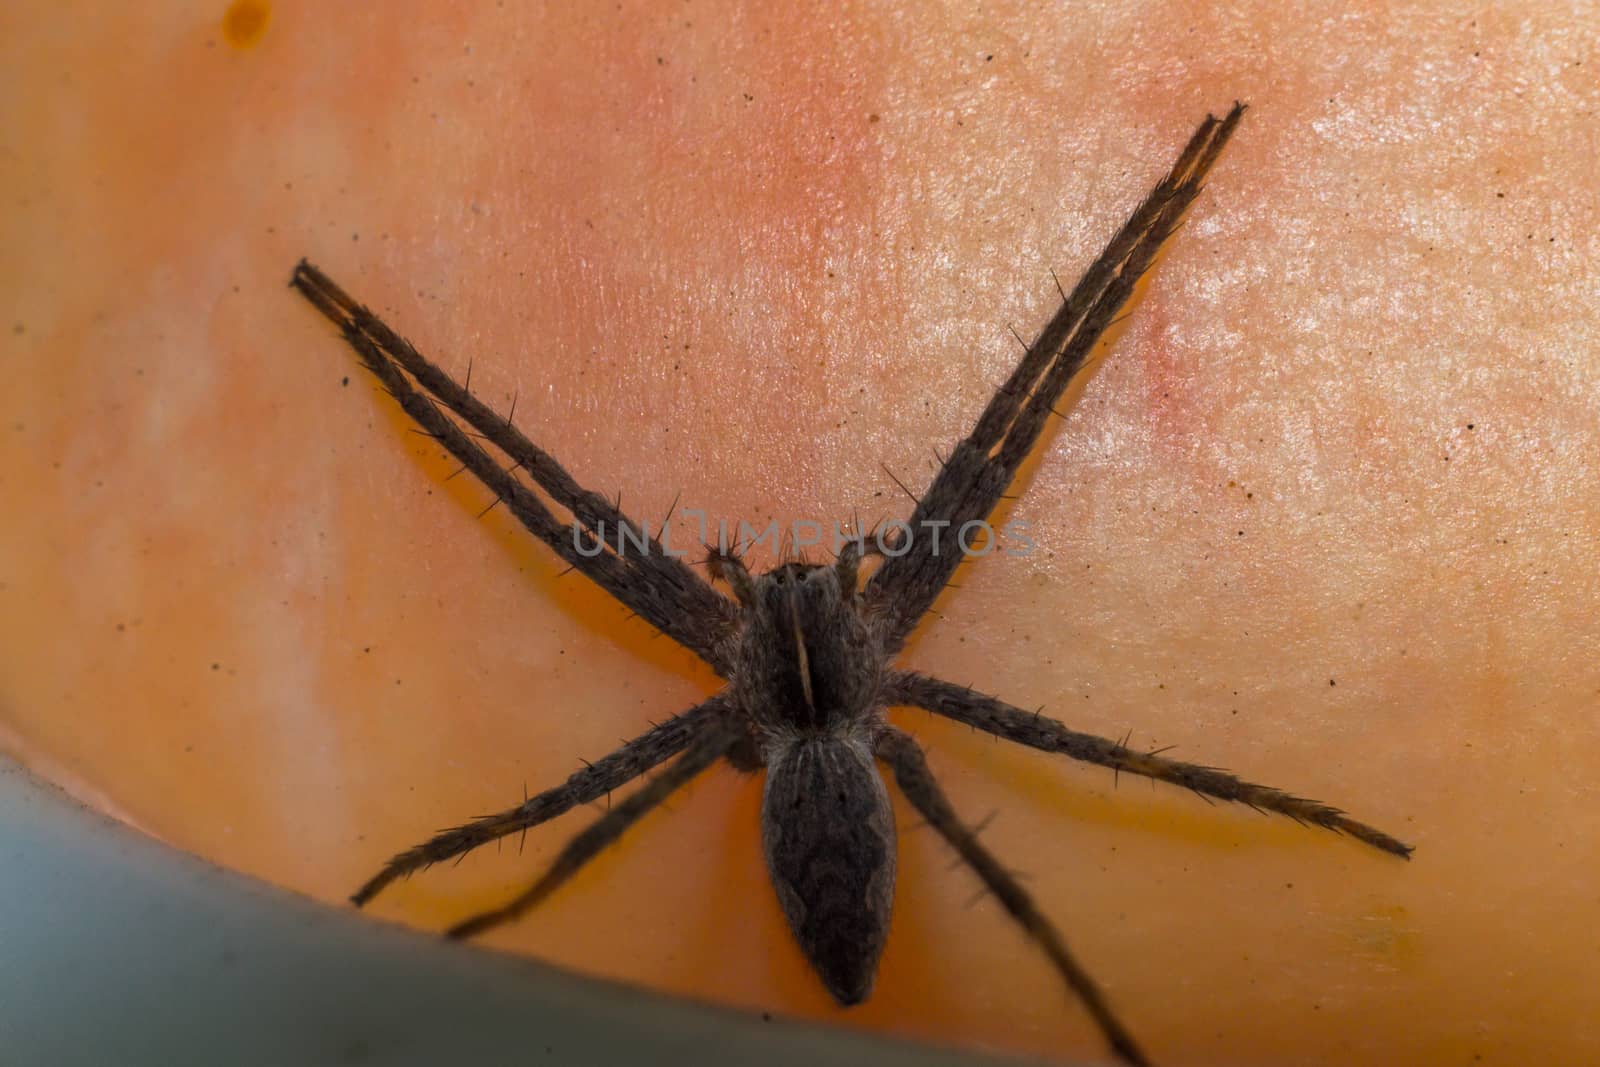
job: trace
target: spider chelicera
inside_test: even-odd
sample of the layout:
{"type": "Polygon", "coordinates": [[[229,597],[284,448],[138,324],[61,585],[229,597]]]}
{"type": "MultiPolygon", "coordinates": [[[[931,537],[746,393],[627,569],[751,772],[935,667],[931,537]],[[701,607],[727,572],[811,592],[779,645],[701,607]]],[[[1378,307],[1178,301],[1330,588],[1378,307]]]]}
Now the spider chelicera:
{"type": "Polygon", "coordinates": [[[1402,858],[1411,847],[1328,806],[1205,767],[1141,752],[926,674],[894,667],[894,659],[964,556],[947,533],[987,519],[1039,437],[1060,398],[1198,193],[1245,110],[1237,103],[1224,118],[1206,117],[1175,162],[1084,274],[918,500],[909,520],[872,546],[858,533],[828,566],[790,561],[755,575],[722,543],[708,550],[708,572],[733,592],[726,597],[620,507],[577,483],[555,459],[445,373],[311,264],[299,262],[290,284],[330,320],[410,417],[494,493],[533,535],[628,608],[708,663],[727,683],[721,691],[515,807],[444,832],[395,856],[351,898],[363,905],[396,878],[538,824],[602,797],[665,763],[666,767],[573,838],[534,885],[500,908],[466,919],[448,932],[463,938],[513,919],[537,905],[653,807],[720,758],[746,771],[765,770],[761,838],[769,873],[792,932],[820,980],[841,1005],[868,997],[889,926],[896,867],[896,835],[880,762],[917,812],[952,846],[1052,962],[1123,1061],[1148,1062],[1097,986],[1029,895],[953,810],[914,739],[884,718],[887,706],[918,707],[1026,746],[1150,778],[1344,833],[1402,858]],[[510,468],[484,449],[482,439],[511,459],[510,468]]]}

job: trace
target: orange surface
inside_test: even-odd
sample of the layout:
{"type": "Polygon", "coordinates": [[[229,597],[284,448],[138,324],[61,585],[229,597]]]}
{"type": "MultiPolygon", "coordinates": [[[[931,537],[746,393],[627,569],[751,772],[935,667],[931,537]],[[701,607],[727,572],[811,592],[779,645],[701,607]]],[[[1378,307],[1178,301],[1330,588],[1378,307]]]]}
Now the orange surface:
{"type": "MultiPolygon", "coordinates": [[[[1600,741],[1597,253],[1595,31],[1564,4],[1524,4],[1515,17],[1428,5],[1347,5],[1316,22],[1269,5],[989,5],[965,15],[888,2],[844,15],[832,5],[646,5],[530,15],[521,5],[274,5],[248,48],[223,33],[226,4],[11,4],[0,18],[0,225],[0,727],[5,745],[146,830],[231,867],[337,902],[391,853],[442,826],[508,805],[713,689],[714,679],[536,547],[414,434],[330,330],[284,287],[294,261],[309,256],[473,385],[592,484],[654,518],[673,502],[755,522],[898,514],[906,505],[880,465],[919,485],[1017,355],[1005,326],[1031,332],[1053,309],[1050,267],[1072,278],[1206,112],[1244,97],[1254,108],[1100,373],[1031,466],[1013,517],[1029,521],[1037,552],[968,569],[906,660],[1095,729],[1335,802],[1419,846],[1410,865],[1322,834],[1001,745],[910,715],[957,805],[1020,871],[1157,1059],[1166,1064],[1580,1063],[1598,1060],[1600,741]]],[[[874,1000],[845,1014],[831,1006],[784,935],[756,845],[759,781],[719,768],[495,945],[673,991],[899,1034],[1055,1056],[1097,1054],[1099,1041],[1043,962],[905,811],[896,920],[874,1000]]],[[[497,855],[491,850],[384,895],[376,914],[434,929],[521,886],[584,817],[576,815],[497,855]]]]}

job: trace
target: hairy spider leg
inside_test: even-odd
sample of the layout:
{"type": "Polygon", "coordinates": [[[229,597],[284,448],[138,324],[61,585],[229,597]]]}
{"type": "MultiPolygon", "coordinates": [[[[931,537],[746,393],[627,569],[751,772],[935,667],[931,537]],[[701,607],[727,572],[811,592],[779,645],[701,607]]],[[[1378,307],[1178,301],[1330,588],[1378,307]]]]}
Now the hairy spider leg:
{"type": "Polygon", "coordinates": [[[661,773],[613,807],[573,838],[534,885],[502,907],[466,919],[450,929],[448,935],[455,938],[466,938],[516,918],[538,905],[647,813],[662,803],[669,795],[726,754],[737,740],[737,734],[719,721],[696,735],[687,750],[661,773]]]}
{"type": "Polygon", "coordinates": [[[1070,952],[1062,936],[1038,908],[1016,878],[981,844],[976,833],[960,821],[932,773],[919,746],[907,733],[888,725],[879,736],[876,754],[891,768],[898,786],[911,804],[959,854],[1048,958],[1083,1004],[1117,1056],[1131,1064],[1142,1065],[1149,1063],[1129,1033],[1115,1016],[1101,990],[1070,952]]]}
{"type": "Polygon", "coordinates": [[[1244,105],[1237,103],[1224,119],[1207,116],[1169,171],[1099,255],[984,410],[971,433],[956,446],[918,502],[903,533],[912,531],[898,554],[891,553],[868,582],[866,594],[870,609],[880,618],[881,640],[887,653],[897,652],[960,564],[962,552],[938,549],[937,540],[918,533],[930,525],[958,532],[966,523],[986,519],[1006,490],[1073,376],[1082,366],[1198,193],[1206,176],[1244,113],[1244,105]]]}
{"type": "Polygon", "coordinates": [[[533,827],[564,814],[577,805],[590,803],[629,783],[685,749],[699,735],[723,720],[729,710],[725,699],[720,694],[656,726],[570,776],[565,782],[542,792],[509,809],[442,832],[426,842],[395,855],[380,872],[367,881],[350,899],[362,906],[393,881],[444,860],[453,859],[487,843],[533,827]]]}
{"type": "Polygon", "coordinates": [[[1300,822],[1344,833],[1378,849],[1405,858],[1412,852],[1412,847],[1375,828],[1348,817],[1342,810],[1271,787],[1245,781],[1217,768],[1183,762],[1129,749],[1124,744],[1096,735],[1074,731],[1054,719],[1010,705],[967,688],[915,672],[893,672],[886,681],[886,702],[921,708],[1021,745],[1180,786],[1206,797],[1241,803],[1257,810],[1281,814],[1300,822]]]}
{"type": "Polygon", "coordinates": [[[437,436],[449,451],[508,504],[526,527],[567,561],[659,630],[692,651],[725,676],[728,668],[722,643],[735,626],[736,608],[682,560],[667,553],[659,539],[598,493],[582,488],[554,458],[431,362],[311,263],[302,260],[296,267],[290,284],[339,329],[368,367],[389,387],[412,417],[437,436]],[[522,485],[458,430],[451,435],[434,428],[440,419],[423,416],[433,406],[404,399],[415,390],[396,387],[401,368],[428,394],[494,444],[578,521],[575,527],[558,522],[531,492],[510,489],[522,485]],[[590,553],[577,550],[580,525],[592,540],[603,539],[606,549],[590,553]],[[470,451],[457,451],[463,441],[470,451]]]}

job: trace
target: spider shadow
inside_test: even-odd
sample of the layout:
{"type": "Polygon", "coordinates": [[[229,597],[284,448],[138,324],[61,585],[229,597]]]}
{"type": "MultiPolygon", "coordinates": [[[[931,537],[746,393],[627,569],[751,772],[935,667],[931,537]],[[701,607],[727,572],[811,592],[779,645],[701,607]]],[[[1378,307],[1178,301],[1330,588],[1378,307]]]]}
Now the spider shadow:
{"type": "MultiPolygon", "coordinates": [[[[544,544],[531,535],[504,506],[491,507],[493,493],[468,474],[457,475],[459,464],[438,446],[413,432],[416,426],[399,406],[391,402],[379,384],[369,378],[369,387],[386,429],[398,439],[412,446],[405,449],[432,493],[467,516],[477,516],[478,534],[494,545],[527,589],[527,595],[561,612],[592,634],[660,672],[683,677],[707,697],[722,686],[720,678],[699,657],[637,618],[591,580],[567,566],[544,544]],[[414,447],[419,439],[425,447],[414,447]]],[[[480,575],[463,575],[463,595],[469,595],[477,582],[503,581],[504,573],[486,571],[480,575]]],[[[634,516],[653,522],[666,505],[652,503],[634,516]]],[[[650,714],[661,719],[681,709],[665,705],[650,714]]],[[[685,545],[690,562],[695,559],[695,548],[685,545]]]]}

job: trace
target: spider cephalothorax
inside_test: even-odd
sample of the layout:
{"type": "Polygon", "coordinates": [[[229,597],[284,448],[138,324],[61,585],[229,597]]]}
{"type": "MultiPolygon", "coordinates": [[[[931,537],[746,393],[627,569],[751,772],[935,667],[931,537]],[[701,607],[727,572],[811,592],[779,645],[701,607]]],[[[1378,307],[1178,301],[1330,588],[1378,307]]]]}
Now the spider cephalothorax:
{"type": "Polygon", "coordinates": [[[861,543],[847,544],[832,566],[789,562],[754,577],[727,551],[712,551],[708,564],[735,594],[726,598],[614,503],[576,483],[554,458],[456,382],[308,262],[298,264],[291,284],[330,320],[412,419],[497,495],[534,536],[652,625],[703,659],[727,682],[721,691],[513,808],[448,831],[397,855],[352,897],[362,905],[396,878],[528,828],[607,794],[659,766],[660,771],[574,838],[533,886],[501,908],[464,920],[449,932],[464,937],[515,917],[538,904],[648,811],[708,766],[723,759],[744,770],[765,769],[761,838],[772,880],[795,938],[832,995],[844,1005],[867,997],[887,933],[895,878],[895,835],[881,763],[915,810],[952,846],[1044,953],[1089,1011],[1115,1053],[1129,1063],[1147,1062],[1096,986],[1029,895],[953,810],[912,737],[885,721],[883,709],[897,705],[921,708],[1026,746],[1162,781],[1338,831],[1403,858],[1410,847],[1332,807],[1209,768],[1135,750],[926,674],[893,668],[892,661],[962,559],[962,552],[940,530],[962,530],[989,517],[1063,395],[1194,198],[1244,111],[1237,103],[1224,119],[1206,118],[1171,168],[1089,268],[957,445],[883,551],[881,565],[861,579],[861,543]],[[509,468],[463,428],[463,423],[511,461],[509,468]]]}

